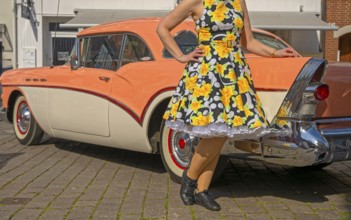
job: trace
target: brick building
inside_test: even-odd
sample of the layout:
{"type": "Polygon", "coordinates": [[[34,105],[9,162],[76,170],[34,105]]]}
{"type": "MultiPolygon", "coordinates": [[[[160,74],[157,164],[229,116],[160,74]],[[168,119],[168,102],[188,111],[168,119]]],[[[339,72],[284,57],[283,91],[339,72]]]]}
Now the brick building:
{"type": "Polygon", "coordinates": [[[346,61],[351,62],[351,0],[324,0],[324,5],[326,13],[326,22],[331,23],[335,23],[339,28],[339,30],[332,32],[326,32],[325,41],[325,59],[332,61],[346,61]]]}

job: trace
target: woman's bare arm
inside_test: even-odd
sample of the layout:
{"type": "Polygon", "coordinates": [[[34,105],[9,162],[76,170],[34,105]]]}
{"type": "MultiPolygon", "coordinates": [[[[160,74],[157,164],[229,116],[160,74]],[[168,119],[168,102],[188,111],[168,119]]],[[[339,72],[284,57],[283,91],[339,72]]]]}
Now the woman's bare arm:
{"type": "Polygon", "coordinates": [[[296,57],[300,56],[295,50],[291,48],[287,48],[279,50],[277,50],[266,45],[262,43],[255,39],[252,32],[251,27],[248,11],[246,5],[245,0],[240,0],[244,16],[244,30],[242,34],[242,41],[245,47],[251,52],[257,55],[267,57],[296,57]]]}
{"type": "Polygon", "coordinates": [[[183,21],[190,16],[196,17],[196,13],[198,12],[198,8],[202,8],[202,0],[183,0],[180,4],[163,19],[158,26],[157,31],[158,35],[168,51],[169,51],[174,58],[181,62],[198,61],[197,58],[203,54],[202,49],[197,48],[191,53],[187,55],[184,55],[176,43],[171,34],[170,31],[178,25],[183,21]]]}

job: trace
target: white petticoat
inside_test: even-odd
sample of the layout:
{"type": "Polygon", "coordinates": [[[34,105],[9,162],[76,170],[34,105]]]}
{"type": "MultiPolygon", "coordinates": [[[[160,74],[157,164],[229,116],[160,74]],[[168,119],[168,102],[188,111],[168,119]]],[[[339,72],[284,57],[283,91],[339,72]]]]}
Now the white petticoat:
{"type": "Polygon", "coordinates": [[[269,128],[265,126],[251,129],[246,126],[240,126],[232,128],[225,124],[217,123],[211,123],[205,126],[193,126],[185,124],[184,122],[179,120],[173,121],[166,120],[165,125],[173,130],[190,134],[191,136],[204,138],[219,137],[227,137],[232,140],[257,140],[261,137],[270,134],[276,134],[284,136],[288,135],[292,132],[286,129],[280,130],[269,128]]]}

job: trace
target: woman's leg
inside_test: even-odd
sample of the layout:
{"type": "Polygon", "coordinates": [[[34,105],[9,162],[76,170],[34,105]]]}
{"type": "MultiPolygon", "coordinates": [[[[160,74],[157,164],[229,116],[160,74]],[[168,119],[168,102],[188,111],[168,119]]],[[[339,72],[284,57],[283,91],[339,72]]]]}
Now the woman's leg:
{"type": "Polygon", "coordinates": [[[198,179],[198,185],[204,187],[210,183],[211,179],[219,157],[222,147],[228,138],[222,137],[217,137],[215,138],[203,138],[198,145],[194,154],[188,171],[187,172],[187,176],[191,179],[195,180],[198,179]]]}
{"type": "Polygon", "coordinates": [[[218,160],[220,156],[221,151],[219,149],[219,153],[218,151],[217,154],[211,161],[202,171],[198,179],[198,183],[197,188],[198,192],[201,192],[208,189],[210,185],[218,160]]]}

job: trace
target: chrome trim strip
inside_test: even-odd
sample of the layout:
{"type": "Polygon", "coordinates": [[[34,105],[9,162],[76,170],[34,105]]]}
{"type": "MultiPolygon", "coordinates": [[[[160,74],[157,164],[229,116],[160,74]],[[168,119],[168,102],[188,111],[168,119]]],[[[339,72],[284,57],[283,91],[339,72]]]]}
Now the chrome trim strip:
{"type": "Polygon", "coordinates": [[[329,137],[335,137],[350,136],[351,138],[351,128],[345,128],[341,129],[329,129],[321,130],[321,133],[328,138],[329,137]]]}
{"type": "Polygon", "coordinates": [[[335,118],[317,119],[313,120],[318,124],[327,124],[331,123],[344,122],[351,122],[351,117],[344,117],[340,118],[335,118]]]}

